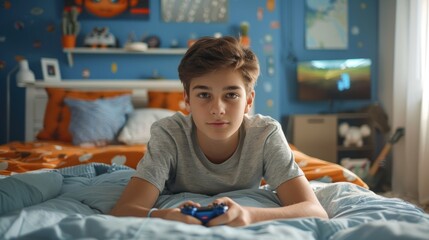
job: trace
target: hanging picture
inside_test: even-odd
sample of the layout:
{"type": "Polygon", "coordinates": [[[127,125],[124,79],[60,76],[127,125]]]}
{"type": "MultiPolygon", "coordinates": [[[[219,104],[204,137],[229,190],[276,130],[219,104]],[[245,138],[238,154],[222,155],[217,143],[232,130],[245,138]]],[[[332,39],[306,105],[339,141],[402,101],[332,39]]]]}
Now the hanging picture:
{"type": "Polygon", "coordinates": [[[200,23],[225,23],[228,19],[228,0],[161,0],[161,17],[164,22],[177,22],[200,23]]]}
{"type": "Polygon", "coordinates": [[[150,11],[149,6],[149,0],[114,0],[116,1],[108,0],[65,0],[65,10],[67,10],[72,6],[76,6],[80,9],[81,13],[79,17],[81,19],[130,19],[149,20],[149,15],[150,11]]]}
{"type": "Polygon", "coordinates": [[[306,27],[305,32],[306,36],[305,37],[306,48],[312,50],[319,50],[344,49],[348,49],[348,0],[306,0],[306,13],[305,18],[306,27]]]}

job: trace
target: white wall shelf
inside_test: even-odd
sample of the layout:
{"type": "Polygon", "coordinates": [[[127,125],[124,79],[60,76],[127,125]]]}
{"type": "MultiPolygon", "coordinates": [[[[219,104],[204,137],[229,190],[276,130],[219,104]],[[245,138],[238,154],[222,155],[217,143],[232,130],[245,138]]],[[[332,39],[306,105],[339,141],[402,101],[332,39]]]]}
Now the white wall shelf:
{"type": "Polygon", "coordinates": [[[67,54],[68,63],[70,67],[74,64],[73,58],[73,54],[132,54],[153,55],[181,55],[186,54],[187,48],[151,48],[145,51],[135,51],[127,50],[123,48],[85,48],[80,47],[76,48],[63,48],[63,52],[67,54]]]}
{"type": "Polygon", "coordinates": [[[78,79],[68,79],[64,81],[49,81],[37,80],[34,82],[24,82],[19,84],[20,87],[47,88],[56,88],[79,89],[122,89],[126,90],[133,89],[159,90],[160,91],[177,91],[183,90],[183,86],[179,80],[172,79],[168,80],[164,79],[163,80],[143,79],[130,80],[104,79],[90,79],[86,80],[78,79]]]}

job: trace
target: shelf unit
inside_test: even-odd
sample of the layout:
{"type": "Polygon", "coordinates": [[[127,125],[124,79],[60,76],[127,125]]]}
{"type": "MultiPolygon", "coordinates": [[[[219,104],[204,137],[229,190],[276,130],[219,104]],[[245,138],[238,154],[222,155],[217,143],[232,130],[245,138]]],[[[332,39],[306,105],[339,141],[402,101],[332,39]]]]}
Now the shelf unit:
{"type": "Polygon", "coordinates": [[[352,113],[348,114],[337,114],[315,115],[292,115],[291,120],[292,127],[288,128],[293,132],[287,134],[291,137],[291,142],[300,150],[312,156],[328,161],[336,163],[340,163],[341,159],[346,158],[356,159],[357,158],[366,158],[371,161],[374,159],[375,147],[375,130],[373,122],[368,114],[360,113],[352,113]],[[339,125],[344,122],[346,122],[351,126],[360,126],[364,124],[368,124],[371,130],[370,136],[363,138],[364,142],[363,146],[359,147],[352,145],[347,147],[343,146],[344,138],[339,135],[338,129],[339,125]]]}
{"type": "Polygon", "coordinates": [[[144,51],[137,51],[127,50],[123,48],[90,48],[79,47],[75,48],[64,48],[62,52],[66,53],[69,66],[72,67],[74,63],[73,58],[73,54],[129,54],[150,55],[181,55],[186,54],[187,48],[150,48],[144,51]]]}
{"type": "Polygon", "coordinates": [[[352,113],[348,114],[337,114],[337,128],[341,123],[346,122],[351,126],[355,126],[359,127],[364,124],[367,124],[370,128],[371,132],[369,136],[363,138],[363,146],[359,147],[355,146],[351,146],[345,147],[343,144],[344,138],[337,134],[337,158],[339,162],[344,158],[365,158],[371,161],[374,159],[375,147],[376,143],[375,138],[375,129],[374,124],[372,120],[368,114],[364,113],[352,113]]]}
{"type": "Polygon", "coordinates": [[[118,81],[119,80],[97,79],[84,80],[80,79],[68,79],[65,81],[49,81],[37,80],[33,82],[25,82],[19,83],[20,87],[47,88],[49,87],[54,88],[81,89],[126,89],[124,90],[133,89],[144,89],[148,90],[169,91],[182,91],[183,87],[180,81],[172,79],[170,80],[160,80],[142,79],[118,81]]]}

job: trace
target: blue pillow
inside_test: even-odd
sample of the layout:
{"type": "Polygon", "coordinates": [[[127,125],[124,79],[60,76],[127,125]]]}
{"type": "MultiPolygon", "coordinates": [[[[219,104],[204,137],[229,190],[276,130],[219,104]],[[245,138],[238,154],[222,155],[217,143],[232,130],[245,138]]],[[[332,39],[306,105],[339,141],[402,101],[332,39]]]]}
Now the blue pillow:
{"type": "Polygon", "coordinates": [[[118,97],[93,100],[95,101],[82,100],[67,98],[63,101],[70,107],[71,117],[69,130],[72,135],[73,144],[78,145],[90,144],[101,145],[97,143],[109,143],[115,140],[118,133],[125,124],[127,119],[127,115],[133,111],[133,108],[130,95],[123,95],[118,97]]]}

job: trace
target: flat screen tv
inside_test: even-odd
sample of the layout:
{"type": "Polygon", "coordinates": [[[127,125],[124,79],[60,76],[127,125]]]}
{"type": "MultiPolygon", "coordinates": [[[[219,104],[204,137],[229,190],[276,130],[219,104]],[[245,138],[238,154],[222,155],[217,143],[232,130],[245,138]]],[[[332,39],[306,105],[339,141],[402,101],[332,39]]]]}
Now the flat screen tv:
{"type": "Polygon", "coordinates": [[[302,61],[297,63],[298,96],[298,100],[303,101],[317,101],[328,100],[332,101],[337,100],[371,100],[371,59],[359,59],[325,60],[302,61]]]}

